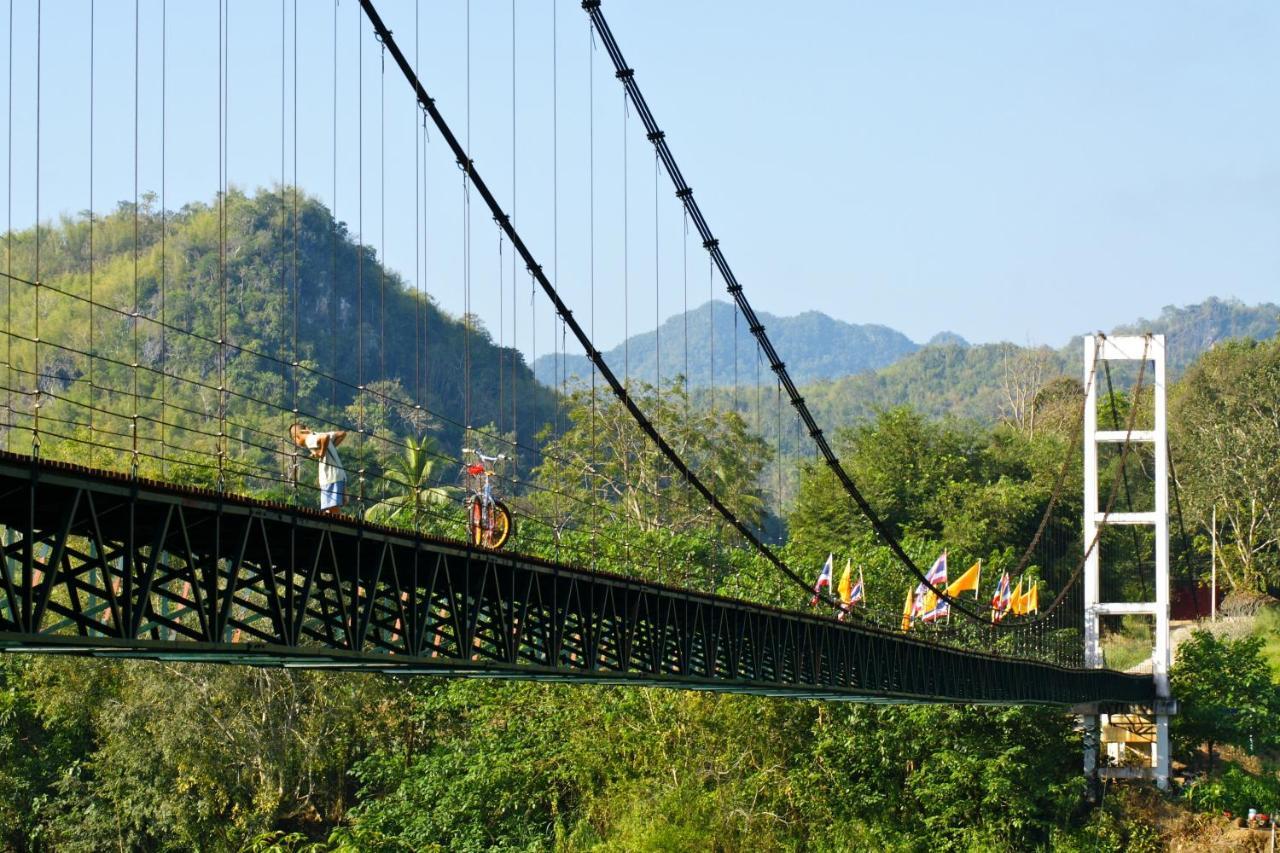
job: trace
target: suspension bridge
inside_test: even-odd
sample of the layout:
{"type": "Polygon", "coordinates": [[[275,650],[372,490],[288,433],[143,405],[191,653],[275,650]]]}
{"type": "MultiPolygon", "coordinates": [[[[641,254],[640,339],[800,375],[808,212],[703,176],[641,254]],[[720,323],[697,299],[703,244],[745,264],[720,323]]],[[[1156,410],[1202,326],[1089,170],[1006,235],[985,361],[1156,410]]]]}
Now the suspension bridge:
{"type": "MultiPolygon", "coordinates": [[[[452,676],[660,686],[846,701],[1042,704],[1098,710],[1155,707],[1156,681],[1106,669],[1085,620],[1098,617],[1097,544],[1107,521],[1141,522],[1116,508],[1119,480],[1093,502],[1086,533],[1064,521],[1064,493],[1086,423],[1096,428],[1097,364],[1090,358],[1075,435],[1042,518],[1012,571],[1036,568],[1052,604],[1029,618],[994,623],[989,611],[933,585],[845,471],[752,308],[596,0],[584,1],[591,57],[601,49],[610,64],[587,73],[593,135],[596,76],[610,74],[624,90],[623,135],[638,134],[653,147],[654,315],[663,295],[662,237],[687,309],[690,241],[706,252],[709,283],[718,279],[754,341],[756,424],[776,420],[770,451],[781,484],[785,416],[871,526],[906,584],[916,583],[949,601],[955,619],[936,631],[901,631],[895,606],[833,618],[839,601],[809,610],[809,568],[795,568],[741,495],[727,493],[706,456],[671,438],[659,413],[671,407],[689,423],[689,394],[673,405],[661,380],[642,394],[627,365],[608,364],[592,340],[596,302],[596,142],[589,140],[590,290],[586,325],[571,310],[553,225],[550,251],[536,251],[468,149],[472,105],[467,88],[466,133],[459,139],[420,66],[418,8],[396,25],[413,39],[398,39],[371,0],[333,9],[332,45],[299,42],[297,3],[256,9],[217,0],[216,203],[171,214],[164,196],[166,170],[191,167],[167,140],[168,4],[134,4],[134,201],[108,217],[95,213],[94,170],[125,167],[95,155],[95,24],[89,22],[85,102],[40,88],[45,64],[80,54],[49,35],[37,3],[32,17],[34,127],[14,125],[14,71],[9,70],[9,131],[32,137],[35,224],[19,234],[13,226],[15,144],[9,144],[9,225],[6,239],[5,450],[0,456],[0,645],[5,651],[452,676]],[[280,186],[251,200],[231,184],[232,43],[237,32],[279,29],[280,186]],[[87,112],[88,214],[59,233],[41,221],[40,181],[58,163],[43,159],[42,117],[52,110],[87,112]],[[517,350],[520,308],[526,307],[532,348],[540,327],[559,359],[572,339],[591,361],[588,459],[566,458],[544,438],[569,431],[567,376],[553,393],[532,388],[517,350]],[[332,49],[332,217],[298,188],[300,57],[312,67],[332,49]],[[464,535],[467,494],[454,485],[463,441],[512,459],[494,478],[514,509],[517,534],[499,551],[464,535]],[[343,514],[319,513],[305,453],[284,438],[295,421],[349,433],[349,505],[343,514]],[[429,326],[431,272],[445,240],[431,241],[427,212],[447,197],[463,210],[449,236],[466,307],[458,324],[429,326]],[[414,195],[416,259],[411,283],[387,275],[387,172],[414,195]],[[604,401],[622,411],[661,471],[644,484],[597,463],[631,451],[604,443],[604,401]],[[377,84],[381,245],[374,253],[365,223],[365,73],[377,84]],[[637,538],[618,525],[616,494],[639,491],[661,519],[695,519],[680,532],[637,538]],[[161,194],[155,210],[139,196],[139,110],[158,114],[161,194]],[[729,597],[720,581],[750,559],[793,594],[770,601],[729,597]],[[386,160],[387,107],[411,116],[412,164],[386,160]],[[473,312],[481,271],[498,279],[497,340],[479,329],[473,312]],[[145,54],[160,104],[143,105],[138,87],[143,13],[158,42],[145,54]],[[351,234],[338,220],[339,170],[355,170],[359,198],[351,234]],[[175,243],[174,228],[207,225],[208,251],[175,243]],[[257,228],[275,261],[250,270],[249,228],[257,228]],[[535,476],[549,465],[576,471],[576,490],[535,476]],[[388,461],[406,448],[406,433],[418,467],[402,477],[388,461]],[[339,154],[350,121],[358,137],[354,164],[339,154]],[[492,219],[496,258],[472,233],[492,219]],[[340,103],[340,83],[354,77],[354,103],[340,103]]],[[[1121,467],[1132,443],[1155,434],[1120,419],[1111,390],[1113,429],[1097,439],[1119,448],[1121,467]]],[[[511,199],[516,199],[517,25],[513,3],[511,199]]],[[[721,399],[723,417],[740,417],[736,337],[732,404],[721,399]]],[[[560,39],[552,3],[552,79],[560,39]]],[[[629,313],[633,286],[624,268],[622,306],[629,313]]],[[[623,148],[622,196],[632,192],[623,148]]]]}

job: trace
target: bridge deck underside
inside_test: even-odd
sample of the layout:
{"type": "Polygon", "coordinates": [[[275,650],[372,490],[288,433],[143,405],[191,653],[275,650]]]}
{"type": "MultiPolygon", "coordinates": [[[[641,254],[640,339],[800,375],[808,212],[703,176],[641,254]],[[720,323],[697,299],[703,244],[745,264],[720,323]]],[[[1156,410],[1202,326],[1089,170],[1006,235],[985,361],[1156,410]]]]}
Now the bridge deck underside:
{"type": "Polygon", "coordinates": [[[876,629],[561,565],[523,555],[475,551],[463,545],[283,506],[0,454],[0,649],[19,651],[453,676],[650,685],[853,701],[1002,703],[1070,705],[1102,701],[1141,703],[1152,699],[1151,680],[1108,671],[1084,671],[946,648],[876,629]]]}

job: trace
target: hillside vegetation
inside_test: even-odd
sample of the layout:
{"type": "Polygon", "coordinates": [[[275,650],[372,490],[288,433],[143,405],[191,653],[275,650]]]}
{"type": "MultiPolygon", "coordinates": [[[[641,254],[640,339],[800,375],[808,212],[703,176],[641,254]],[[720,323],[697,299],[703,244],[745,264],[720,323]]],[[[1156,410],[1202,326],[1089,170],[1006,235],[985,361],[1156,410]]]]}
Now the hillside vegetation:
{"type": "MultiPolygon", "coordinates": [[[[1082,743],[1074,718],[1059,708],[878,706],[625,687],[510,682],[0,655],[0,848],[5,850],[414,851],[672,850],[1151,851],[1165,845],[1145,800],[1122,788],[1091,807],[1079,769],[1082,743]]],[[[511,426],[496,389],[516,376],[520,434],[551,448],[509,497],[521,513],[552,518],[555,538],[531,523],[518,529],[513,548],[550,557],[590,552],[600,569],[781,606],[805,607],[809,594],[722,536],[723,526],[686,491],[619,404],[578,393],[558,402],[510,352],[413,293],[313,200],[301,199],[295,313],[290,216],[277,192],[230,196],[224,255],[216,206],[194,205],[167,218],[162,266],[158,211],[140,209],[135,280],[134,210],[126,206],[95,223],[93,298],[110,306],[87,313],[89,267],[87,223],[72,219],[44,232],[39,310],[29,284],[12,286],[10,387],[41,383],[45,456],[121,465],[136,398],[147,452],[190,446],[191,459],[164,473],[207,483],[208,420],[217,418],[219,372],[240,392],[225,403],[240,438],[282,443],[292,397],[293,316],[298,316],[298,358],[342,379],[308,378],[297,390],[298,407],[386,438],[454,454],[465,436],[454,414],[467,408],[462,353],[472,351],[472,422],[511,426]],[[415,420],[384,400],[410,400],[419,383],[437,417],[415,420]],[[204,336],[168,335],[128,315],[138,310],[204,336]],[[217,347],[224,291],[231,353],[217,347]],[[556,404],[565,414],[560,432],[544,429],[556,404]],[[117,447],[85,460],[87,439],[117,447]],[[91,425],[77,404],[93,402],[102,412],[91,425]],[[178,375],[159,384],[148,366],[178,375]],[[610,478],[607,495],[586,473],[610,478]],[[374,381],[376,396],[352,387],[374,381]]],[[[956,563],[1008,564],[1036,528],[1074,435],[1080,384],[1053,380],[1059,355],[948,343],[922,349],[891,366],[911,394],[902,407],[851,409],[831,440],[917,560],[950,548],[956,563]],[[1006,364],[1019,389],[1005,418],[965,408],[975,397],[999,412],[1006,364]],[[935,416],[971,410],[971,421],[935,416]]],[[[1275,507],[1280,506],[1280,340],[1224,343],[1196,360],[1171,390],[1173,440],[1189,536],[1174,547],[1182,576],[1205,577],[1209,524],[1217,507],[1220,579],[1254,592],[1280,583],[1275,507]]],[[[1175,732],[1176,755],[1206,776],[1162,807],[1220,813],[1279,796],[1280,703],[1266,666],[1272,635],[1237,642],[1199,636],[1173,676],[1191,698],[1175,732]]],[[[723,389],[690,395],[679,385],[635,389],[639,402],[744,520],[763,519],[774,471],[744,394],[731,412],[723,389]]],[[[908,583],[822,464],[795,464],[783,554],[800,572],[816,571],[828,552],[866,565],[868,611],[896,614],[908,583]]],[[[458,536],[421,511],[422,471],[352,446],[349,458],[393,471],[383,522],[458,536]]],[[[246,467],[282,465],[267,446],[254,458],[249,444],[231,489],[267,497],[279,483],[246,467]]],[[[1078,472],[1066,487],[1058,560],[1073,565],[1080,522],[1078,472]]],[[[14,273],[34,270],[33,232],[15,235],[14,273]]],[[[34,424],[29,395],[12,397],[13,441],[34,424]]],[[[1142,403],[1121,387],[1112,400],[1121,414],[1142,403]]],[[[1113,558],[1136,558],[1141,543],[1123,539],[1113,558]]],[[[1128,593],[1138,581],[1128,576],[1112,585],[1128,593]]],[[[1061,639],[1080,650],[1073,627],[1061,639]]]]}
{"type": "MultiPolygon", "coordinates": [[[[829,427],[866,421],[878,411],[906,404],[933,417],[953,416],[989,424],[1016,414],[1019,393],[1060,376],[1078,377],[1082,362],[1081,337],[1074,338],[1061,348],[1004,343],[971,345],[953,333],[941,332],[923,346],[884,326],[847,324],[812,310],[793,317],[760,316],[769,335],[821,423],[829,427]]],[[[1270,339],[1280,330],[1280,304],[1266,303],[1253,306],[1213,297],[1184,307],[1166,306],[1157,317],[1115,327],[1112,334],[1158,333],[1167,335],[1167,365],[1171,379],[1178,377],[1204,352],[1233,338],[1270,339]]],[[[690,388],[701,389],[709,384],[713,354],[716,386],[753,388],[756,374],[754,339],[739,318],[738,329],[738,374],[733,374],[734,311],[730,304],[715,301],[688,312],[690,388]],[[715,305],[714,353],[708,320],[715,305]]],[[[653,382],[654,333],[647,331],[604,353],[609,364],[620,372],[629,357],[631,376],[653,382]]],[[[684,317],[677,314],[660,327],[663,376],[670,377],[684,371],[684,317]]],[[[561,365],[549,354],[534,361],[538,381],[557,387],[563,376],[590,376],[590,366],[585,357],[570,353],[561,365]]]]}
{"type": "MultiPolygon", "coordinates": [[[[274,475],[284,476],[286,433],[293,408],[304,422],[386,436],[428,431],[452,449],[461,443],[465,423],[494,424],[529,441],[553,417],[554,393],[535,381],[518,351],[496,347],[481,325],[450,316],[379,261],[372,247],[360,243],[319,201],[288,189],[247,194],[232,190],[221,214],[217,204],[192,204],[163,216],[148,196],[136,212],[130,203],[94,220],[90,254],[90,223],[81,216],[42,229],[39,272],[42,285],[36,316],[36,289],[18,279],[10,284],[11,369],[5,372],[14,426],[30,427],[34,397],[22,393],[39,373],[47,453],[118,465],[122,454],[100,449],[86,458],[81,442],[128,449],[131,417],[137,413],[144,473],[158,468],[161,455],[188,461],[166,474],[209,483],[208,459],[216,455],[220,376],[225,375],[232,455],[245,488],[258,489],[274,475]],[[389,408],[390,400],[424,406],[415,423],[389,408]]],[[[12,270],[23,279],[35,276],[35,231],[13,234],[12,270]]]]}

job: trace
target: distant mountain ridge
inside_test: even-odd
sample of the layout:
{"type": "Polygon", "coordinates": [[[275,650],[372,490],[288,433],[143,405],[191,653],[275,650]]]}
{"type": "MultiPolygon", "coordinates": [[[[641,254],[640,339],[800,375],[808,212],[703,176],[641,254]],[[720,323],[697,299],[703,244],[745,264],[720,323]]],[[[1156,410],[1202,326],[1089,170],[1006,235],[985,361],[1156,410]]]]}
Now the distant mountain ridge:
{"type": "Polygon", "coordinates": [[[1166,335],[1168,365],[1172,373],[1179,373],[1188,366],[1202,353],[1221,341],[1245,337],[1266,341],[1280,333],[1280,305],[1270,303],[1248,306],[1236,300],[1225,300],[1211,297],[1203,302],[1183,307],[1165,306],[1159,316],[1153,320],[1141,319],[1132,324],[1118,327],[1112,330],[1112,334],[1131,334],[1149,332],[1166,335]]]}
{"type": "MultiPolygon", "coordinates": [[[[805,386],[803,393],[821,424],[849,424],[872,417],[877,410],[906,404],[932,417],[952,416],[989,423],[1003,415],[1005,367],[1033,355],[1042,364],[1042,383],[1059,376],[1078,376],[1082,367],[1081,337],[1076,337],[1060,349],[1023,347],[1007,343],[962,346],[958,344],[927,345],[882,369],[805,386]]],[[[1115,327],[1110,334],[1156,333],[1166,335],[1169,378],[1176,378],[1205,351],[1222,341],[1245,336],[1264,341],[1280,333],[1280,305],[1265,303],[1255,306],[1211,297],[1203,302],[1184,307],[1166,306],[1154,320],[1139,319],[1136,323],[1115,327]]]]}
{"type": "MultiPolygon", "coordinates": [[[[664,381],[684,373],[690,388],[733,385],[736,371],[739,382],[754,381],[756,366],[755,342],[745,321],[730,303],[716,300],[668,319],[656,330],[632,335],[626,342],[602,353],[616,374],[653,383],[660,373],[664,381]]],[[[758,316],[798,384],[826,380],[885,367],[921,348],[902,333],[879,324],[848,324],[817,311],[809,311],[787,318],[759,311],[758,316]]],[[[542,383],[557,387],[562,376],[590,376],[590,363],[584,355],[570,353],[562,361],[550,353],[536,359],[531,368],[542,383]]]]}
{"type": "MultiPolygon", "coordinates": [[[[1002,367],[1011,354],[1029,349],[1013,344],[971,344],[953,331],[938,332],[922,347],[900,332],[881,325],[845,323],[815,310],[788,318],[761,312],[759,317],[792,376],[811,400],[825,400],[842,419],[863,417],[881,407],[907,403],[935,416],[952,415],[988,420],[999,415],[1002,367]]],[[[1165,306],[1157,317],[1115,327],[1112,334],[1159,333],[1168,337],[1168,368],[1174,377],[1217,342],[1238,337],[1267,339],[1280,333],[1280,305],[1268,302],[1252,306],[1212,297],[1189,306],[1165,306]]],[[[731,304],[715,300],[688,312],[688,378],[691,388],[734,384],[735,312],[731,304]]],[[[616,373],[651,382],[656,378],[655,340],[661,342],[661,375],[665,380],[685,371],[685,315],[674,315],[655,332],[642,332],[603,354],[616,373]]],[[[531,365],[539,382],[557,386],[562,376],[588,376],[591,368],[585,356],[570,353],[561,364],[555,355],[542,355],[531,365]]],[[[1048,376],[1073,375],[1079,370],[1080,336],[1060,348],[1039,347],[1048,376]]],[[[740,316],[736,318],[737,378],[740,383],[755,382],[755,343],[740,316]]]]}

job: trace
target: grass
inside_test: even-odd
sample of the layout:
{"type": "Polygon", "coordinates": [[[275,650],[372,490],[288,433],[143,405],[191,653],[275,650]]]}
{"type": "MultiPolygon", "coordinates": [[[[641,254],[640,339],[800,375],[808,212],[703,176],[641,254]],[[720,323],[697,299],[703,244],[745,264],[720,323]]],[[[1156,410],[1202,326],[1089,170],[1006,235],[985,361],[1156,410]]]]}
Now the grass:
{"type": "Polygon", "coordinates": [[[1113,635],[1102,641],[1104,657],[1107,668],[1117,670],[1124,671],[1152,658],[1152,643],[1150,637],[1136,637],[1124,635],[1113,635]]]}
{"type": "Polygon", "coordinates": [[[1253,629],[1255,635],[1263,638],[1264,642],[1262,653],[1270,666],[1273,674],[1273,679],[1280,684],[1280,608],[1269,608],[1260,612],[1255,619],[1253,629]]]}
{"type": "Polygon", "coordinates": [[[1149,660],[1152,655],[1154,641],[1151,620],[1146,617],[1125,616],[1121,618],[1118,630],[1108,630],[1105,624],[1101,642],[1105,663],[1108,668],[1123,671],[1149,660]]]}

